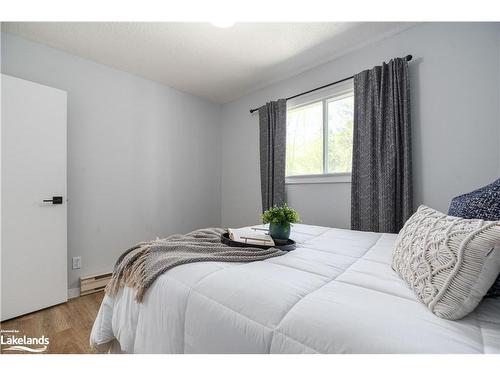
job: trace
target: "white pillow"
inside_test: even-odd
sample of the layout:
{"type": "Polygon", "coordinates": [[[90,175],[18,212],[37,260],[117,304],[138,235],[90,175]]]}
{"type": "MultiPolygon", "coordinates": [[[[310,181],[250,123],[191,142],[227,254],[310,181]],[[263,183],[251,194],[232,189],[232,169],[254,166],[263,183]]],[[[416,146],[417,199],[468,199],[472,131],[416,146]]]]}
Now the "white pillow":
{"type": "Polygon", "coordinates": [[[397,238],[391,266],[408,284],[420,300],[436,315],[442,318],[453,320],[460,319],[474,310],[500,273],[500,222],[475,219],[465,219],[449,216],[426,206],[420,206],[415,214],[408,219],[397,238]]]}

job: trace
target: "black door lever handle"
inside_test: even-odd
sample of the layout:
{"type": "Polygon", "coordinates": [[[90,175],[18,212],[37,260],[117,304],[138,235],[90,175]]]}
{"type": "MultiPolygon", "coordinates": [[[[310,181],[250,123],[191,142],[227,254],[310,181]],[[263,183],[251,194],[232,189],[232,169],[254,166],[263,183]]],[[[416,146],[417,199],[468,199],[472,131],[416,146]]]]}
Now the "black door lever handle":
{"type": "Polygon", "coordinates": [[[44,199],[43,202],[51,202],[53,204],[61,204],[63,203],[63,199],[62,196],[53,196],[52,199],[44,199]]]}

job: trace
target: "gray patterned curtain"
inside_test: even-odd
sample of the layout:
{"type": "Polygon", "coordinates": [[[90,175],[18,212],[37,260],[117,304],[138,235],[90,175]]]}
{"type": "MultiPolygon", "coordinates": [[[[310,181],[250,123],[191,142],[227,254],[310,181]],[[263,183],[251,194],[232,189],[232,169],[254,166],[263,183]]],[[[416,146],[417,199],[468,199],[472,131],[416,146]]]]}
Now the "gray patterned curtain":
{"type": "Polygon", "coordinates": [[[356,230],[397,233],[413,211],[410,111],[410,90],[408,66],[406,59],[396,58],[387,63],[362,72],[354,76],[354,120],[351,211],[351,228],[356,230]]]}
{"type": "Polygon", "coordinates": [[[268,103],[259,109],[260,143],[260,161],[261,183],[262,205],[263,211],[275,205],[282,205],[285,201],[285,168],[286,146],[286,99],[281,99],[277,101],[268,103]]]}

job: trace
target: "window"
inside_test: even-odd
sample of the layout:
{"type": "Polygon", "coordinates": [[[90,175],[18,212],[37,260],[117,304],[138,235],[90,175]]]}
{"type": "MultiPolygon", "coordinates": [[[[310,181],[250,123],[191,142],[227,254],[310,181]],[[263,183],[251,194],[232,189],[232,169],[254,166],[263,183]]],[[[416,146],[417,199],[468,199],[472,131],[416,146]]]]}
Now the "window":
{"type": "Polygon", "coordinates": [[[295,101],[288,103],[287,116],[286,172],[287,183],[350,181],[352,162],[353,114],[354,101],[352,85],[352,80],[324,91],[318,92],[295,101]],[[345,176],[338,181],[338,176],[345,176]]]}

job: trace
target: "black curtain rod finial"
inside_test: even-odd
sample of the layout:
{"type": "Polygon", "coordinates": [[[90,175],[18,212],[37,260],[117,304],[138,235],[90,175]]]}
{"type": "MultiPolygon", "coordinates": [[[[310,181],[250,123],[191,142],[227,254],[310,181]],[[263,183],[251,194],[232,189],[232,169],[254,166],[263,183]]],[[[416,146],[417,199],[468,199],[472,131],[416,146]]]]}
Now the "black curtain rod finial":
{"type": "MultiPolygon", "coordinates": [[[[348,80],[354,78],[354,76],[351,76],[335,82],[327,84],[305,92],[286,98],[287,101],[294,98],[313,92],[322,89],[348,80]]],[[[412,55],[409,55],[405,56],[406,61],[411,61],[413,57],[412,55]]],[[[250,109],[250,113],[255,113],[253,112],[258,111],[258,108],[253,108],[255,109],[250,109]]]]}

